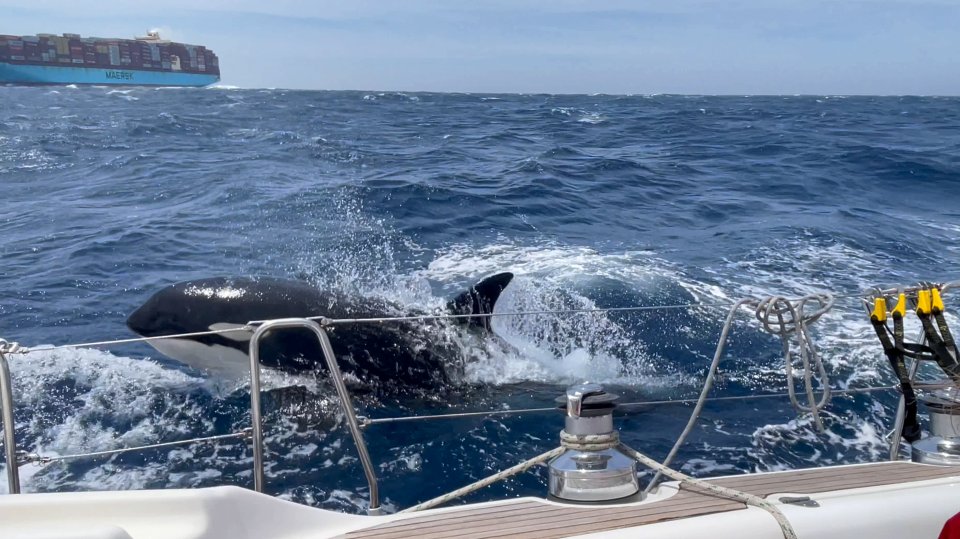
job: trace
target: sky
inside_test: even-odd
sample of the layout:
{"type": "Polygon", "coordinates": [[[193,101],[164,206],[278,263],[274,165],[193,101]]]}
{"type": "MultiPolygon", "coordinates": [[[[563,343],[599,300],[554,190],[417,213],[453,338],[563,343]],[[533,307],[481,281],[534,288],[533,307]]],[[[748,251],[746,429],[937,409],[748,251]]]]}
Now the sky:
{"type": "Polygon", "coordinates": [[[70,33],[101,37],[131,37],[158,28],[164,37],[212,48],[220,58],[223,84],[242,87],[507,93],[708,94],[869,94],[960,95],[960,0],[473,0],[344,0],[340,1],[166,0],[159,2],[0,0],[0,34],[70,33]]]}

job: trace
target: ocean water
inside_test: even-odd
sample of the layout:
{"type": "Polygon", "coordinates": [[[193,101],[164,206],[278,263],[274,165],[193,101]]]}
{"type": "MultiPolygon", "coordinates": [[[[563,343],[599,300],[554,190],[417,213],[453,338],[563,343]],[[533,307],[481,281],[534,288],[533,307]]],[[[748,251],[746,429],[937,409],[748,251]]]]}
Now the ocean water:
{"type": "MultiPolygon", "coordinates": [[[[747,295],[798,295],[826,289],[844,296],[874,287],[960,279],[960,98],[795,96],[755,97],[498,95],[209,89],[5,88],[0,88],[0,337],[34,347],[131,337],[124,318],[154,292],[175,281],[219,275],[260,275],[297,278],[359,297],[380,297],[408,309],[434,309],[484,275],[503,270],[518,275],[496,306],[499,312],[690,304],[695,308],[496,318],[493,338],[451,329],[468,366],[461,383],[388,394],[354,383],[355,403],[363,416],[387,417],[551,406],[569,383],[598,380],[629,402],[696,397],[727,311],[720,306],[747,295]]],[[[44,455],[66,455],[234,432],[250,425],[248,387],[209,379],[139,343],[13,356],[16,433],[21,448],[44,455]]],[[[884,459],[897,394],[836,395],[824,416],[824,434],[784,398],[712,402],[677,461],[684,471],[702,476],[884,459]]],[[[372,425],[365,432],[387,510],[396,510],[451,490],[555,446],[563,418],[558,412],[372,425]]],[[[332,388],[322,376],[267,373],[267,491],[299,503],[362,513],[369,495],[332,388]]],[[[240,440],[23,467],[26,492],[252,485],[250,448],[240,440]]],[[[858,299],[845,297],[813,329],[835,388],[875,386],[894,382],[858,299]]],[[[733,332],[714,396],[784,393],[787,384],[779,344],[743,312],[733,332]]],[[[656,458],[663,458],[691,412],[687,404],[632,408],[616,418],[624,441],[656,458]]],[[[546,471],[540,468],[469,497],[468,501],[546,493],[546,471]]]]}

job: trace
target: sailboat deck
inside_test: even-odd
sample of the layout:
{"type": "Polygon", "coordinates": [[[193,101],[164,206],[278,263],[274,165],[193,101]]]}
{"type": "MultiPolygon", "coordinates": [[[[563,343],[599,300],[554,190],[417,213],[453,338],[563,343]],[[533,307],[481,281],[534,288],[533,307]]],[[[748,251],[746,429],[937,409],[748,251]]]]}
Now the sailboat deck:
{"type": "MultiPolygon", "coordinates": [[[[638,526],[694,516],[744,509],[746,504],[684,489],[671,498],[646,505],[622,506],[590,506],[562,505],[526,500],[477,508],[468,508],[429,515],[420,515],[345,534],[344,539],[395,539],[413,537],[428,539],[456,538],[479,539],[502,537],[521,537],[527,539],[552,539],[638,526]]],[[[715,479],[711,483],[765,497],[777,493],[809,494],[952,477],[960,478],[960,469],[903,462],[886,462],[854,466],[810,469],[767,474],[751,474],[715,479]]]]}

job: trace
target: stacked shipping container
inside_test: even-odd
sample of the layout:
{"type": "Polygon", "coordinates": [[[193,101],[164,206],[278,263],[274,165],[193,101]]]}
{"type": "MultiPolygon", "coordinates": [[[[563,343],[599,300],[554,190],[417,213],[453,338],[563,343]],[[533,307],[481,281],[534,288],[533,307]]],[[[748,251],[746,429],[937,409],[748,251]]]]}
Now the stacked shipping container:
{"type": "Polygon", "coordinates": [[[40,34],[36,36],[22,36],[0,35],[0,62],[45,66],[104,68],[155,71],[172,71],[220,76],[218,56],[205,47],[171,42],[90,38],[83,38],[75,34],[65,34],[58,36],[47,34],[40,34]]]}

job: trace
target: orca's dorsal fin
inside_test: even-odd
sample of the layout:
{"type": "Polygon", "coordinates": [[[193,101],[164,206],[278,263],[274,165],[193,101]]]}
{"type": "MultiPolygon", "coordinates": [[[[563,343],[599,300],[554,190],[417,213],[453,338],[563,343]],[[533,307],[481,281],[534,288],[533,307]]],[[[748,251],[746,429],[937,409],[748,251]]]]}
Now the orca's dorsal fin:
{"type": "MultiPolygon", "coordinates": [[[[493,312],[494,307],[502,292],[512,280],[514,276],[511,272],[503,272],[485,278],[450,301],[447,306],[450,312],[457,315],[478,314],[488,314],[493,312]]],[[[462,320],[464,324],[490,329],[490,317],[476,317],[462,320]]]]}

